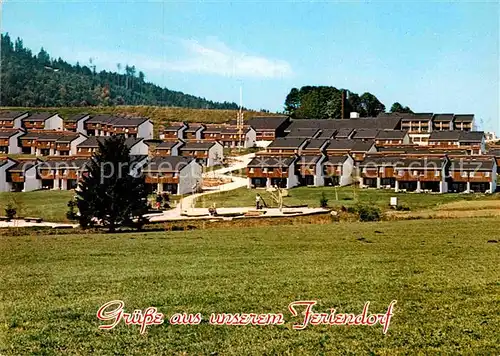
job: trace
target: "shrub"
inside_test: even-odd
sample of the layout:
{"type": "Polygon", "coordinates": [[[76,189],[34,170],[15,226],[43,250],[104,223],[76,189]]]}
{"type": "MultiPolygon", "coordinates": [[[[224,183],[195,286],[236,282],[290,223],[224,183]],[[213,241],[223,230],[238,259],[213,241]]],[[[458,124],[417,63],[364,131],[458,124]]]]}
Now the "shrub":
{"type": "Polygon", "coordinates": [[[68,211],[66,212],[66,216],[68,220],[77,220],[78,218],[78,216],[75,210],[75,209],[77,206],[77,202],[74,200],[70,200],[67,205],[68,207],[68,211]]]}
{"type": "Polygon", "coordinates": [[[410,207],[406,205],[402,204],[398,204],[395,208],[395,210],[400,211],[410,211],[410,207]]]}
{"type": "Polygon", "coordinates": [[[381,217],[381,210],[377,207],[375,206],[358,204],[355,208],[358,214],[360,222],[361,221],[379,221],[381,217]]]}
{"type": "Polygon", "coordinates": [[[16,216],[17,212],[17,211],[11,203],[8,203],[5,209],[5,213],[7,218],[10,220],[12,219],[16,216]]]}
{"type": "Polygon", "coordinates": [[[320,207],[325,208],[328,206],[328,199],[327,199],[325,194],[326,193],[322,192],[320,198],[320,207]]]}

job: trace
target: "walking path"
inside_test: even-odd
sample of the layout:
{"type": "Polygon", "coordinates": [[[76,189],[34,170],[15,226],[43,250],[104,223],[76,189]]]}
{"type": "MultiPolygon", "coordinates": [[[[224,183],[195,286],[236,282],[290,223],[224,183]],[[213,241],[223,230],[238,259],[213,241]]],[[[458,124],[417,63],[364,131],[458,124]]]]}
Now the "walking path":
{"type": "MultiPolygon", "coordinates": [[[[177,220],[188,219],[190,218],[182,215],[183,212],[191,212],[194,208],[196,199],[202,196],[220,192],[232,190],[247,186],[247,178],[235,176],[230,176],[232,181],[228,183],[213,187],[207,188],[201,193],[192,194],[182,198],[181,200],[174,209],[168,210],[160,214],[149,215],[150,217],[150,221],[155,222],[167,220],[177,220]]],[[[228,178],[227,173],[246,168],[247,164],[252,160],[255,155],[256,154],[252,153],[250,154],[233,157],[234,162],[228,167],[221,168],[213,171],[204,173],[202,177],[209,178],[228,178]]],[[[209,211],[204,208],[205,213],[209,211]]]]}
{"type": "MultiPolygon", "coordinates": [[[[205,195],[237,189],[247,185],[247,178],[235,176],[230,176],[232,182],[224,184],[214,187],[206,188],[204,192],[191,195],[184,197],[181,201],[175,208],[159,214],[150,215],[150,222],[157,222],[182,220],[205,219],[212,219],[216,218],[223,219],[241,218],[246,213],[250,211],[254,211],[256,207],[221,208],[217,207],[217,213],[223,215],[235,215],[234,217],[228,216],[227,217],[221,216],[215,217],[209,215],[208,208],[195,208],[195,203],[198,198],[205,195]]],[[[317,208],[305,208],[284,208],[280,210],[276,208],[263,209],[261,217],[272,217],[297,216],[324,213],[328,211],[327,209],[317,208]]],[[[243,156],[233,157],[234,161],[231,166],[205,173],[203,177],[210,178],[228,178],[227,173],[237,170],[244,169],[256,154],[248,154],[243,156]]]]}

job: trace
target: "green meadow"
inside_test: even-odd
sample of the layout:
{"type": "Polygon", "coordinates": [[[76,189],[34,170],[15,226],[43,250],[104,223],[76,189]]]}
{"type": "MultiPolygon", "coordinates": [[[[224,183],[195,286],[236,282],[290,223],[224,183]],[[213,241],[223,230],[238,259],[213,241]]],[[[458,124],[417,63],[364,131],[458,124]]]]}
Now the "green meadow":
{"type": "Polygon", "coordinates": [[[373,223],[341,223],[140,233],[0,236],[0,276],[0,355],[36,354],[41,355],[71,354],[136,355],[163,354],[243,355],[282,354],[304,355],[357,354],[500,354],[500,239],[498,218],[476,219],[389,221],[373,223]],[[316,300],[315,311],[329,313],[331,308],[343,313],[360,313],[365,302],[370,301],[370,312],[383,314],[392,300],[397,300],[388,333],[384,335],[381,326],[310,326],[300,331],[291,328],[303,318],[293,317],[288,310],[289,303],[301,300],[316,300]],[[142,336],[138,326],[119,325],[111,330],[100,330],[96,312],[101,305],[112,300],[124,300],[126,312],[154,306],[168,318],[174,313],[201,313],[205,319],[198,325],[168,325],[150,326],[142,336]],[[253,326],[215,326],[206,322],[211,313],[284,313],[285,325],[253,326]]]}

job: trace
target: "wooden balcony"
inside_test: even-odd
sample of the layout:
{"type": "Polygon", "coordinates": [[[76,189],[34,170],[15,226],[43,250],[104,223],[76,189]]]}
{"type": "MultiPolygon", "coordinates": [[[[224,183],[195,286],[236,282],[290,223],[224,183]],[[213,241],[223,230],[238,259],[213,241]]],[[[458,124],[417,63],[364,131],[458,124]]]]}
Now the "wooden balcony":
{"type": "Polygon", "coordinates": [[[153,176],[150,174],[145,173],[145,183],[151,184],[158,183],[177,184],[179,184],[179,177],[167,176],[153,176]]]}
{"type": "Polygon", "coordinates": [[[0,128],[14,128],[14,122],[12,121],[2,121],[4,122],[0,122],[0,128]]]}
{"type": "Polygon", "coordinates": [[[8,173],[7,176],[7,182],[19,183],[23,183],[24,181],[24,175],[21,173],[8,173]]]}
{"type": "Polygon", "coordinates": [[[201,159],[204,158],[208,158],[208,153],[205,151],[185,151],[181,152],[181,155],[185,157],[192,157],[201,159]]]}
{"type": "Polygon", "coordinates": [[[55,148],[55,142],[37,141],[35,146],[36,148],[45,149],[55,148]]]}
{"type": "Polygon", "coordinates": [[[21,147],[36,147],[36,141],[30,140],[20,140],[20,143],[21,147]]]}
{"type": "Polygon", "coordinates": [[[450,176],[454,182],[463,182],[482,183],[480,182],[488,183],[492,181],[492,175],[491,171],[489,177],[486,176],[486,172],[474,172],[474,176],[470,177],[470,172],[466,171],[467,175],[468,176],[463,176],[461,171],[450,171],[450,176]]]}
{"type": "Polygon", "coordinates": [[[247,177],[252,178],[288,178],[288,170],[286,171],[281,170],[283,169],[273,168],[275,169],[270,168],[266,171],[265,171],[261,168],[247,168],[247,177]]]}
{"type": "Polygon", "coordinates": [[[398,174],[399,173],[394,174],[394,178],[399,181],[411,181],[432,182],[438,182],[442,180],[442,179],[441,175],[437,176],[436,176],[434,171],[424,172],[418,172],[418,170],[416,175],[412,172],[404,171],[402,175],[398,174]]]}
{"type": "Polygon", "coordinates": [[[26,129],[44,129],[45,125],[44,126],[44,122],[24,122],[23,125],[26,129]]]}

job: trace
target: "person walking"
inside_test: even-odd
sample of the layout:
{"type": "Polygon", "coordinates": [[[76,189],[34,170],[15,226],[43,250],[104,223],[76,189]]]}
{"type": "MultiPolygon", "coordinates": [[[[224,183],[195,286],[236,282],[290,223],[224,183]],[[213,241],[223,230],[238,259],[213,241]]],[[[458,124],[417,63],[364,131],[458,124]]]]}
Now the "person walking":
{"type": "Polygon", "coordinates": [[[260,206],[261,198],[259,194],[256,194],[256,199],[255,197],[256,205],[256,209],[259,210],[261,209],[261,204],[260,206]]]}

